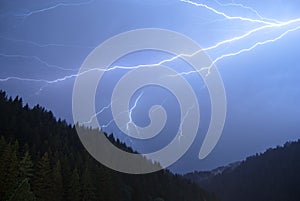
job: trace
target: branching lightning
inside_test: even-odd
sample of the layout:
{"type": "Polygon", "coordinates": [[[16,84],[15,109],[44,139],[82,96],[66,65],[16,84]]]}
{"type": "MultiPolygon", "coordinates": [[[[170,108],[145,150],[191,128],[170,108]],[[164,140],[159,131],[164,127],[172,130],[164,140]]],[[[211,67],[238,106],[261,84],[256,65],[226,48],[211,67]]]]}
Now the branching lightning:
{"type": "Polygon", "coordinates": [[[179,1],[184,2],[198,7],[202,7],[208,10],[229,20],[239,20],[249,22],[256,23],[267,24],[271,25],[275,24],[274,22],[270,22],[263,20],[248,18],[243,17],[239,16],[231,16],[226,14],[226,13],[216,10],[216,9],[209,6],[205,4],[199,3],[194,2],[189,0],[181,0],[179,1]]]}
{"type": "Polygon", "coordinates": [[[211,64],[211,65],[206,67],[202,67],[200,70],[196,71],[191,71],[179,73],[176,75],[174,76],[183,75],[188,75],[193,73],[198,72],[205,70],[207,70],[208,73],[207,76],[210,72],[210,70],[214,64],[223,59],[227,57],[230,57],[235,56],[241,54],[245,52],[248,52],[252,50],[261,45],[266,45],[264,44],[275,42],[280,39],[282,38],[289,33],[300,29],[300,26],[297,26],[296,28],[290,29],[286,31],[282,34],[279,36],[275,38],[259,42],[256,43],[252,46],[251,47],[242,49],[236,52],[226,54],[222,55],[214,60],[211,64]]]}
{"type": "Polygon", "coordinates": [[[132,117],[132,113],[137,106],[137,105],[144,93],[145,92],[141,92],[141,93],[137,98],[134,103],[134,105],[130,108],[129,113],[129,120],[126,125],[126,129],[129,133],[130,131],[130,125],[134,125],[135,126],[135,124],[133,122],[132,117]]]}
{"type": "MultiPolygon", "coordinates": [[[[134,103],[134,104],[129,110],[129,120],[126,124],[126,131],[127,129],[128,133],[130,128],[129,128],[131,124],[134,125],[136,125],[133,122],[132,117],[132,113],[137,106],[137,105],[144,93],[145,92],[141,92],[141,93],[137,98],[134,103]]],[[[113,102],[113,100],[110,104],[103,108],[101,110],[91,117],[91,119],[87,122],[90,123],[91,123],[92,119],[94,118],[103,112],[107,109],[110,108],[113,102]]],[[[118,117],[118,116],[128,111],[123,111],[121,112],[114,118],[113,118],[106,124],[101,125],[102,130],[104,128],[110,127],[109,126],[114,122],[115,118],[119,118],[118,117]]],[[[84,125],[86,123],[85,121],[84,125]]]]}
{"type": "MultiPolygon", "coordinates": [[[[170,62],[182,57],[192,57],[203,51],[213,50],[225,44],[231,43],[242,40],[255,33],[269,28],[282,28],[286,26],[295,24],[300,22],[300,18],[295,19],[284,22],[269,22],[262,19],[260,20],[254,19],[235,16],[230,16],[222,12],[215,9],[204,4],[200,4],[189,0],[181,0],[181,1],[198,7],[202,7],[207,9],[213,12],[218,15],[224,16],[227,20],[237,20],[246,21],[254,23],[265,24],[253,29],[239,36],[234,37],[230,39],[224,40],[212,46],[205,48],[199,50],[191,54],[187,54],[183,53],[175,56],[168,59],[163,60],[157,63],[151,64],[144,64],[133,66],[115,66],[105,69],[97,68],[91,69],[81,72],[77,74],[73,74],[64,76],[64,77],[53,80],[49,80],[37,79],[38,80],[28,78],[12,77],[4,78],[0,79],[1,82],[6,81],[14,79],[22,81],[27,81],[44,82],[50,84],[61,82],[73,78],[75,78],[92,71],[103,71],[105,72],[117,70],[131,70],[146,67],[154,67],[159,66],[165,63],[170,62]]],[[[223,55],[214,60],[212,65],[224,58],[237,55],[241,53],[249,51],[253,49],[259,45],[261,45],[277,41],[290,32],[298,30],[298,28],[292,28],[287,31],[279,37],[270,40],[262,41],[257,42],[256,44],[249,48],[243,49],[237,52],[223,55]]],[[[190,71],[188,72],[179,73],[178,75],[195,73],[200,71],[190,71]]],[[[209,74],[210,67],[202,67],[201,70],[207,70],[209,74]]]]}
{"type": "Polygon", "coordinates": [[[84,122],[83,121],[83,125],[87,125],[90,124],[93,120],[95,118],[100,115],[106,110],[110,108],[113,102],[113,100],[110,104],[104,107],[90,118],[88,121],[84,122]]]}
{"type": "MultiPolygon", "coordinates": [[[[1,82],[6,81],[14,79],[22,81],[44,82],[48,84],[51,84],[67,80],[71,78],[75,78],[82,75],[92,71],[103,71],[107,72],[119,69],[124,70],[131,70],[146,67],[154,67],[159,66],[165,63],[170,62],[182,57],[192,57],[201,52],[215,49],[225,44],[234,42],[245,38],[257,32],[267,28],[271,28],[282,27],[296,23],[300,22],[300,18],[299,18],[288,21],[271,25],[265,25],[251,30],[242,35],[225,40],[220,42],[215,45],[197,51],[191,54],[180,54],[175,56],[168,59],[163,60],[157,63],[151,64],[144,64],[133,66],[114,66],[110,68],[105,69],[97,68],[87,70],[77,74],[73,74],[69,75],[53,80],[34,79],[26,78],[15,77],[11,77],[0,79],[1,82]]],[[[252,48],[243,49],[239,52],[222,55],[212,62],[212,65],[209,67],[202,67],[201,70],[209,70],[211,66],[212,66],[217,62],[224,58],[237,55],[244,52],[249,51],[253,49],[259,45],[263,45],[269,43],[274,42],[280,39],[290,32],[298,30],[297,26],[295,29],[290,29],[283,34],[281,36],[271,40],[257,42],[254,46],[250,47],[252,48]]],[[[7,56],[16,57],[16,56],[29,58],[33,58],[45,64],[49,67],[54,67],[53,65],[48,64],[42,60],[37,57],[17,55],[4,55],[0,54],[0,56],[7,56]]],[[[200,71],[190,71],[188,72],[180,73],[179,75],[185,74],[189,74],[194,73],[200,71]]],[[[63,70],[70,70],[72,69],[67,69],[57,66],[55,67],[63,70]]]]}
{"type": "MultiPolygon", "coordinates": [[[[199,7],[207,10],[218,16],[220,16],[226,20],[233,20],[251,23],[258,25],[258,26],[240,35],[219,42],[212,46],[201,49],[191,54],[183,53],[161,61],[151,64],[144,64],[133,66],[114,66],[106,69],[98,68],[89,69],[78,73],[66,75],[66,76],[52,80],[38,79],[15,77],[15,76],[4,78],[0,78],[0,82],[5,82],[10,80],[14,80],[32,82],[40,82],[44,84],[42,88],[48,85],[72,79],[93,71],[103,71],[105,72],[117,70],[130,70],[142,68],[156,67],[183,57],[192,57],[203,51],[209,51],[220,47],[223,45],[243,40],[259,32],[275,28],[280,28],[285,31],[277,37],[265,40],[257,40],[252,46],[243,48],[237,51],[221,55],[212,61],[211,66],[202,67],[197,72],[196,70],[178,73],[177,75],[187,75],[192,73],[196,73],[203,70],[207,71],[207,75],[208,75],[213,65],[225,58],[236,56],[243,53],[251,51],[257,47],[270,43],[276,42],[288,34],[300,29],[300,18],[293,19],[288,21],[280,21],[276,19],[265,18],[257,11],[253,8],[240,4],[233,3],[223,4],[216,0],[214,1],[220,6],[234,6],[251,11],[258,18],[251,18],[240,16],[234,16],[218,10],[217,9],[202,3],[197,3],[190,0],[181,0],[179,1],[189,5],[199,7]],[[294,26],[291,29],[290,26],[294,26]]],[[[90,1],[78,3],[58,3],[56,5],[22,14],[17,16],[26,18],[33,15],[54,9],[59,7],[74,6],[78,6],[91,3],[95,0],[90,0],[90,1]]],[[[50,64],[35,56],[12,55],[0,54],[1,57],[16,57],[29,59],[33,59],[50,68],[55,68],[66,71],[70,71],[74,69],[67,69],[56,65],[50,64]]],[[[1,38],[15,42],[22,42],[37,46],[38,47],[61,46],[65,46],[67,45],[55,44],[41,44],[30,41],[10,39],[2,37],[1,38]]],[[[130,125],[133,124],[132,117],[132,113],[137,106],[138,102],[143,95],[143,91],[135,101],[134,105],[129,109],[129,122],[126,124],[126,128],[129,132],[130,125]]],[[[111,106],[111,104],[102,109],[93,116],[91,118],[87,123],[89,123],[95,118],[111,106]]],[[[180,126],[180,130],[187,115],[194,107],[193,105],[184,116],[180,126]]],[[[101,128],[106,128],[114,121],[113,119],[105,125],[102,125],[101,128]]],[[[182,132],[179,136],[179,141],[182,136],[182,132]]]]}
{"type": "Polygon", "coordinates": [[[260,19],[266,21],[278,23],[281,23],[281,21],[277,21],[279,20],[264,17],[260,14],[256,10],[249,6],[245,6],[245,5],[238,3],[222,3],[217,0],[213,0],[220,6],[225,7],[230,7],[228,6],[234,7],[238,7],[243,9],[248,10],[254,14],[260,19]]]}

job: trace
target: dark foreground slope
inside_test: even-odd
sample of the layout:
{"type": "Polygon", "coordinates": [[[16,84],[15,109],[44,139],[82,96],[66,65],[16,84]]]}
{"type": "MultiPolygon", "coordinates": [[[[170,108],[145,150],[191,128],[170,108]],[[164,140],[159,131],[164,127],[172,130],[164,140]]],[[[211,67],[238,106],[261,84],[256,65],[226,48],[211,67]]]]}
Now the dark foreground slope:
{"type": "MultiPolygon", "coordinates": [[[[103,201],[164,201],[193,201],[212,200],[207,193],[197,186],[177,175],[172,174],[167,170],[145,175],[129,175],[116,172],[109,169],[103,166],[96,161],[86,152],[77,136],[74,126],[69,125],[64,121],[56,120],[52,113],[38,106],[31,109],[26,105],[22,106],[22,100],[18,98],[12,99],[7,99],[5,93],[1,91],[0,96],[0,192],[0,201],[25,201],[29,200],[48,201],[92,201],[96,200],[103,201]]],[[[116,145],[128,151],[132,152],[132,150],[110,136],[110,140],[116,145]]]]}
{"type": "Polygon", "coordinates": [[[222,173],[213,175],[209,173],[206,174],[197,172],[188,174],[187,178],[191,179],[211,192],[214,192],[221,201],[264,201],[268,200],[277,201],[281,201],[285,200],[292,201],[300,201],[300,139],[296,142],[288,142],[283,147],[279,147],[272,149],[268,149],[264,154],[257,154],[248,158],[234,167],[230,166],[223,169],[222,173]],[[203,177],[208,175],[208,177],[203,177]]]}

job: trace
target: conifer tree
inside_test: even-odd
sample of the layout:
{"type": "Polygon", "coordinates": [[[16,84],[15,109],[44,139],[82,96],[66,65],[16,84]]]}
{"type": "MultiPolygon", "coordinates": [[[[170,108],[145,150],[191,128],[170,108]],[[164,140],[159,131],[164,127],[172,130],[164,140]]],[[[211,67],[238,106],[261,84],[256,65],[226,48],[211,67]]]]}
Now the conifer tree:
{"type": "Polygon", "coordinates": [[[16,151],[11,144],[8,144],[5,148],[1,157],[0,174],[0,197],[5,199],[6,200],[12,195],[17,184],[18,170],[18,160],[16,151]]]}
{"type": "Polygon", "coordinates": [[[56,163],[56,164],[53,169],[53,181],[54,185],[53,187],[54,191],[53,196],[53,200],[58,201],[62,201],[63,199],[63,179],[61,173],[61,164],[59,159],[56,163]]]}
{"type": "Polygon", "coordinates": [[[96,200],[95,188],[89,171],[87,167],[83,173],[82,178],[81,184],[82,182],[82,201],[92,201],[96,200]]]}
{"type": "Polygon", "coordinates": [[[70,180],[68,182],[67,191],[66,200],[69,201],[80,201],[81,193],[80,181],[79,174],[77,168],[75,168],[72,172],[72,174],[70,180]]]}
{"type": "Polygon", "coordinates": [[[27,177],[28,181],[32,178],[33,174],[33,163],[31,159],[31,155],[30,157],[29,151],[26,151],[20,162],[19,167],[19,179],[22,180],[26,179],[27,177]]]}
{"type": "Polygon", "coordinates": [[[30,179],[26,178],[21,182],[16,187],[14,191],[10,196],[8,200],[9,201],[20,201],[18,200],[27,201],[35,201],[36,199],[34,194],[31,190],[31,186],[30,185],[29,180],[30,179]]]}
{"type": "Polygon", "coordinates": [[[45,153],[41,159],[39,161],[36,168],[35,180],[34,181],[34,191],[38,201],[52,201],[52,195],[53,191],[52,190],[53,186],[52,175],[52,170],[50,164],[49,157],[47,152],[45,152],[45,153]]]}

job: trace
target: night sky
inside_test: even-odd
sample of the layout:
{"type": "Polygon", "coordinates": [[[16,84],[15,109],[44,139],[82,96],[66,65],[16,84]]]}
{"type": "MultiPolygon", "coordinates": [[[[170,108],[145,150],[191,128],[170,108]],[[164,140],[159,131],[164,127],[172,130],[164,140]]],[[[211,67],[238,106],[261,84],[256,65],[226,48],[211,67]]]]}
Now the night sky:
{"type": "MultiPolygon", "coordinates": [[[[66,80],[48,84],[44,80],[52,81],[70,75],[76,75],[83,62],[92,50],[109,38],[126,31],[145,28],[161,28],[178,32],[194,40],[203,48],[210,47],[222,41],[242,35],[263,25],[257,22],[251,22],[240,19],[228,19],[206,8],[178,0],[94,0],[90,1],[2,0],[0,4],[0,67],[0,89],[5,90],[9,96],[21,96],[24,102],[33,106],[38,104],[52,111],[58,117],[73,123],[72,112],[72,92],[76,76],[66,80]]],[[[206,52],[213,59],[253,47],[256,43],[272,40],[265,44],[258,45],[248,51],[219,60],[216,64],[224,83],[227,100],[227,117],[222,135],[217,145],[207,158],[199,161],[198,154],[210,121],[210,98],[202,78],[196,73],[183,76],[191,85],[198,99],[201,116],[198,134],[189,151],[169,169],[179,173],[197,170],[207,170],[239,160],[256,153],[300,137],[300,64],[299,60],[300,44],[300,30],[293,30],[300,25],[300,21],[284,26],[270,27],[235,42],[229,42],[215,49],[206,52]],[[288,30],[292,31],[281,37],[288,30]]],[[[166,90],[155,85],[138,90],[132,98],[131,107],[142,93],[132,114],[132,118],[140,127],[149,125],[148,111],[151,106],[159,104],[165,107],[168,117],[166,124],[160,135],[152,140],[136,140],[124,135],[113,122],[102,130],[111,133],[142,153],[146,153],[162,148],[172,139],[180,124],[180,112],[178,103],[173,95],[166,90]]],[[[283,1],[279,0],[245,1],[197,1],[228,15],[261,20],[278,23],[299,18],[300,2],[291,0],[283,1]]],[[[128,70],[114,70],[106,73],[98,87],[95,107],[97,112],[110,104],[112,90],[117,82],[128,70]]],[[[126,55],[113,64],[128,66],[155,63],[170,57],[170,55],[162,52],[147,50],[126,55]]],[[[166,65],[178,71],[185,72],[191,69],[188,64],[179,59],[166,65]]],[[[113,117],[109,108],[97,116],[101,125],[107,125],[113,117]]]]}

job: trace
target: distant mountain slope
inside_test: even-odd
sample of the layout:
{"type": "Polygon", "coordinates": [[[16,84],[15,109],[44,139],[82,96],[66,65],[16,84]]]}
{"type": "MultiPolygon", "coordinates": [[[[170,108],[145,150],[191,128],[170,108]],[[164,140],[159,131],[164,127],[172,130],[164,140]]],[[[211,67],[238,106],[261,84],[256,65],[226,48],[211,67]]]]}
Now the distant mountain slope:
{"type": "Polygon", "coordinates": [[[185,174],[184,177],[196,183],[201,185],[203,181],[208,180],[212,178],[225,172],[231,171],[233,170],[241,164],[241,162],[234,162],[236,163],[232,163],[226,166],[222,166],[212,170],[208,171],[196,171],[189,173],[185,174]]]}
{"type": "MultiPolygon", "coordinates": [[[[39,106],[35,106],[32,110],[28,105],[23,106],[22,99],[16,97],[15,99],[7,98],[5,92],[0,92],[0,201],[89,201],[204,201],[208,201],[212,200],[207,192],[178,175],[173,174],[167,170],[145,175],[132,175],[124,174],[110,170],[99,163],[92,158],[83,147],[77,135],[74,127],[61,120],[56,120],[52,113],[39,106]]],[[[134,150],[121,143],[112,136],[107,137],[117,146],[129,152],[134,150]]],[[[98,135],[103,135],[100,131],[98,135]]]]}
{"type": "Polygon", "coordinates": [[[211,192],[214,192],[221,201],[267,201],[265,200],[274,201],[300,201],[300,139],[296,142],[288,142],[282,147],[273,148],[268,150],[262,154],[257,154],[254,156],[249,157],[234,168],[226,168],[221,174],[211,175],[203,179],[203,173],[198,174],[196,173],[190,173],[187,177],[211,192]],[[200,175],[198,180],[196,175],[200,175]]]}

